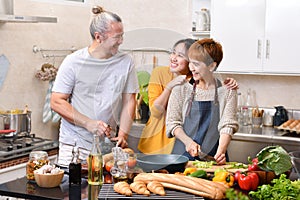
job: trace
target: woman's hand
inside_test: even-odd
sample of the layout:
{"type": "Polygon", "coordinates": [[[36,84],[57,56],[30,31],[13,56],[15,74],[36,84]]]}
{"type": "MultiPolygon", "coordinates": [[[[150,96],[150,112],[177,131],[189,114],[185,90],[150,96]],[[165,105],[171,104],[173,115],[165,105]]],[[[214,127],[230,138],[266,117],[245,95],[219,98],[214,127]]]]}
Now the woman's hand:
{"type": "Polygon", "coordinates": [[[197,143],[193,141],[188,145],[186,147],[186,151],[193,157],[198,156],[199,152],[198,154],[198,150],[200,149],[199,143],[198,145],[197,143]]]}
{"type": "Polygon", "coordinates": [[[170,92],[173,88],[174,87],[177,85],[180,85],[184,83],[185,81],[186,83],[186,75],[180,75],[176,77],[171,81],[167,84],[166,89],[170,90],[170,92]]]}
{"type": "Polygon", "coordinates": [[[218,165],[226,164],[226,158],[225,153],[223,153],[217,152],[214,157],[218,165]]]}
{"type": "Polygon", "coordinates": [[[108,137],[110,137],[111,127],[107,124],[104,122],[100,120],[96,121],[98,120],[91,120],[89,121],[88,121],[86,125],[86,129],[90,132],[94,134],[96,134],[100,136],[104,135],[108,137]]]}
{"type": "Polygon", "coordinates": [[[226,78],[224,81],[225,86],[229,89],[230,89],[234,90],[239,89],[239,86],[236,80],[232,78],[226,78]]]}

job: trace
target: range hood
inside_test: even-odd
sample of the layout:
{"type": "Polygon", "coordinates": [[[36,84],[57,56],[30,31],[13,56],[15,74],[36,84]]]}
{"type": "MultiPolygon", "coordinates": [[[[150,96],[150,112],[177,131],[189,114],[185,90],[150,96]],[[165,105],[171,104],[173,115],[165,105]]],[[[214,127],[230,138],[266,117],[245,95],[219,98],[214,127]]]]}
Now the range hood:
{"type": "Polygon", "coordinates": [[[45,23],[57,23],[57,18],[55,17],[47,17],[35,16],[31,16],[15,15],[14,13],[14,9],[13,0],[0,0],[0,24],[1,22],[8,23],[12,22],[23,23],[36,23],[40,22],[45,23]]]}

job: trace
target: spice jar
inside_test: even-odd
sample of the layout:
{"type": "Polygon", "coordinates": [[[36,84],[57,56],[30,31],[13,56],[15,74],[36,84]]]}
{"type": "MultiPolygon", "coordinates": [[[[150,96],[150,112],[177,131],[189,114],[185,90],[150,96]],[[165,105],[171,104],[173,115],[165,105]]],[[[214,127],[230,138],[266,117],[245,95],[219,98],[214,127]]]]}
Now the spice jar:
{"type": "Polygon", "coordinates": [[[35,180],[33,171],[36,170],[40,168],[44,165],[49,163],[48,156],[47,152],[43,151],[32,151],[29,156],[29,161],[27,162],[26,169],[26,176],[28,180],[35,180]]]}

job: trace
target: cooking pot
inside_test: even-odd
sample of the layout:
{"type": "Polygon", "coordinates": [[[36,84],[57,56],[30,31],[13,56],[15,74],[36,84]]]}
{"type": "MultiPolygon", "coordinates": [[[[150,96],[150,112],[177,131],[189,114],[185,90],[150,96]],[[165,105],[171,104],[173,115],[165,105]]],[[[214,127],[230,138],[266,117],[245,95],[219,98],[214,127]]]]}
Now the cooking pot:
{"type": "Polygon", "coordinates": [[[23,110],[21,110],[16,113],[9,111],[4,112],[0,114],[0,116],[2,119],[3,120],[0,119],[0,125],[1,123],[0,129],[7,130],[15,130],[13,131],[4,135],[6,136],[15,136],[19,134],[20,133],[24,132],[28,135],[31,131],[31,111],[26,111],[26,113],[23,113],[23,110]]]}
{"type": "Polygon", "coordinates": [[[147,172],[152,172],[150,171],[155,170],[166,169],[169,173],[182,172],[184,171],[186,163],[189,161],[188,157],[182,155],[170,154],[154,154],[152,155],[142,155],[144,156],[139,155],[137,158],[138,167],[139,165],[143,170],[147,172]]]}

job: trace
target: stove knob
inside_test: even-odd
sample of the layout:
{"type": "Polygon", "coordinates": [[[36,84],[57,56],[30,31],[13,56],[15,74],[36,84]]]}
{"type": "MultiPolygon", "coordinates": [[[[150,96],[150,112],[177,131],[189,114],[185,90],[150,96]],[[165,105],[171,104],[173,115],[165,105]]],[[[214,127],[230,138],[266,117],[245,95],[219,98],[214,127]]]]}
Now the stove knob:
{"type": "Polygon", "coordinates": [[[30,147],[31,145],[31,143],[30,142],[26,142],[25,145],[26,147],[30,147]]]}
{"type": "Polygon", "coordinates": [[[17,144],[17,149],[21,149],[23,147],[22,144],[17,144]]]}
{"type": "Polygon", "coordinates": [[[8,146],[7,149],[7,151],[12,151],[13,150],[13,146],[8,146]]]}

